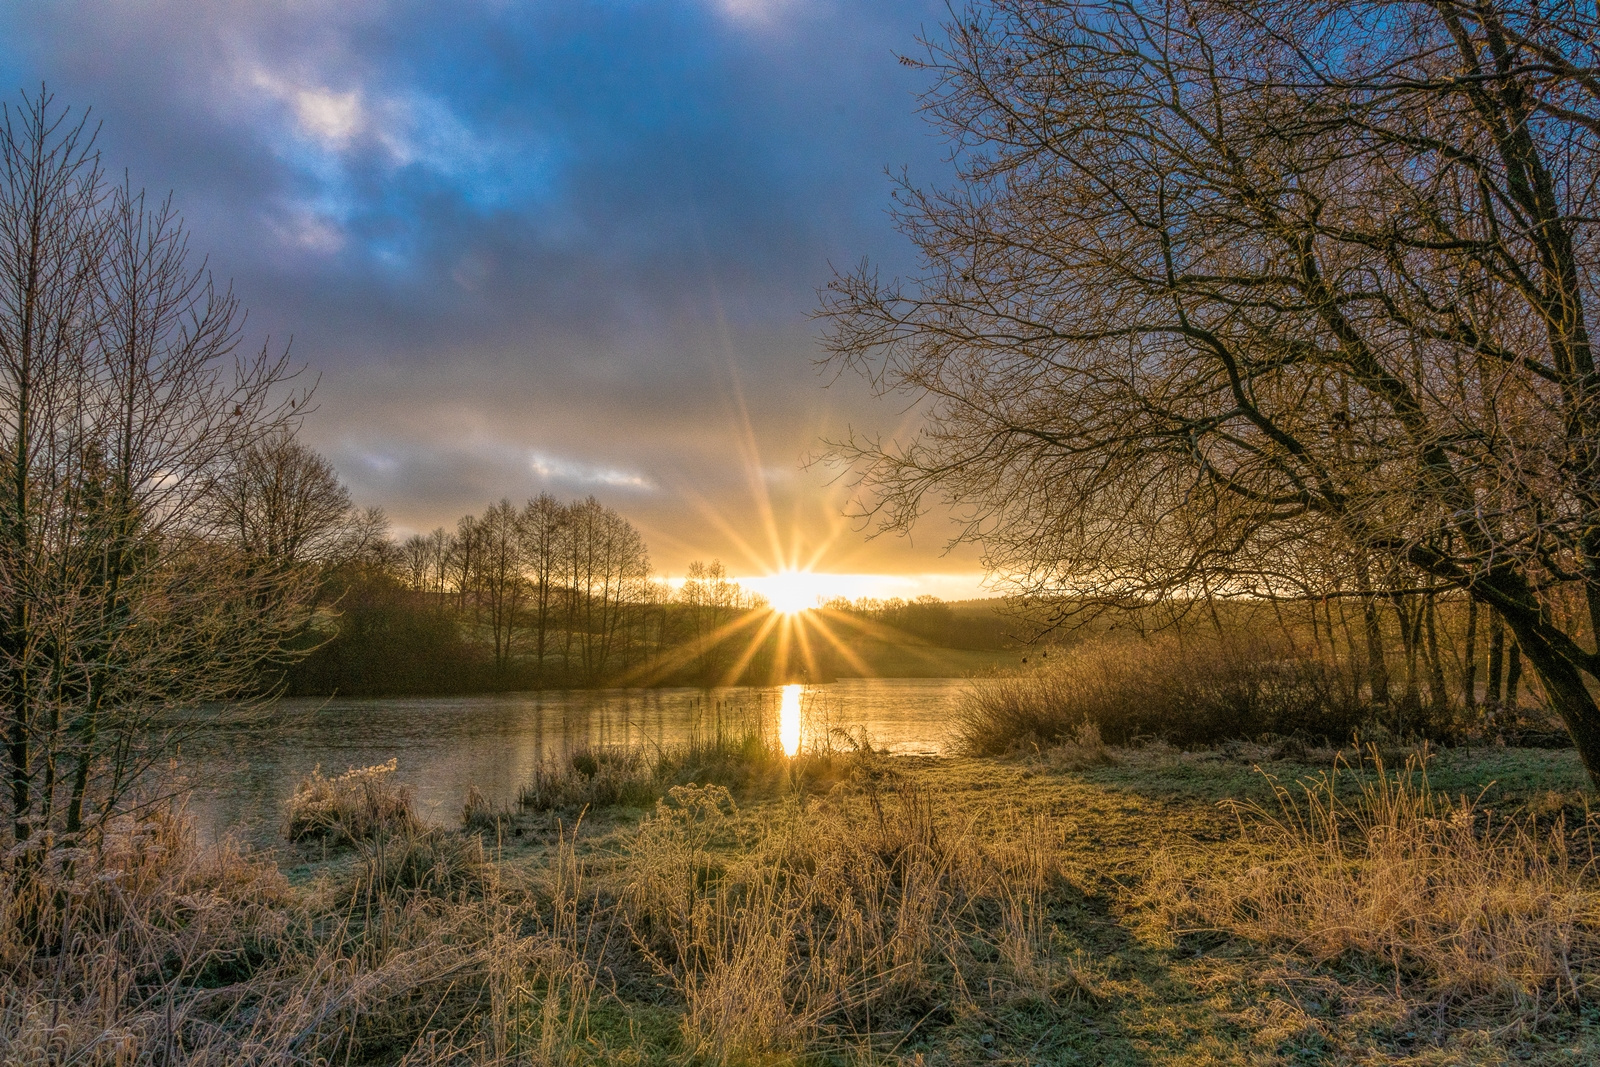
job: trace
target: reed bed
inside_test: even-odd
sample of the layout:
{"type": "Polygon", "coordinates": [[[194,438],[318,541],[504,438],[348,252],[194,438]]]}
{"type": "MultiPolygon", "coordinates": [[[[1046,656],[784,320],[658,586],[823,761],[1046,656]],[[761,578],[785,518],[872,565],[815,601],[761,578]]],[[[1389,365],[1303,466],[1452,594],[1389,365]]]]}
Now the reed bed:
{"type": "Polygon", "coordinates": [[[1103,638],[1036,659],[1032,666],[976,679],[956,717],[955,735],[962,748],[972,755],[1001,755],[1020,749],[1043,749],[1074,740],[1081,727],[1092,726],[1105,743],[1119,746],[1154,739],[1185,747],[1272,735],[1348,739],[1366,714],[1350,680],[1335,666],[1259,640],[1215,641],[1162,635],[1146,640],[1103,638]]]}
{"type": "Polygon", "coordinates": [[[1572,829],[1561,819],[1541,828],[1533,819],[1507,817],[1429,790],[1425,756],[1412,756],[1398,773],[1389,771],[1376,747],[1358,767],[1340,766],[1295,790],[1274,783],[1276,808],[1239,807],[1244,853],[1225,862],[1207,853],[1164,852],[1154,859],[1144,898],[1172,934],[1219,931],[1302,955],[1320,963],[1348,963],[1419,1001],[1476,1010],[1521,1024],[1595,996],[1600,984],[1600,884],[1594,868],[1594,822],[1572,829]]]}
{"type": "Polygon", "coordinates": [[[650,808],[674,786],[693,784],[721,785],[739,795],[774,794],[792,789],[825,789],[847,778],[858,764],[876,757],[867,738],[836,729],[795,755],[786,755],[771,731],[753,726],[693,734],[687,742],[662,748],[651,745],[580,746],[567,753],[545,759],[536,765],[519,791],[518,806],[530,811],[571,810],[612,806],[650,808]]]}

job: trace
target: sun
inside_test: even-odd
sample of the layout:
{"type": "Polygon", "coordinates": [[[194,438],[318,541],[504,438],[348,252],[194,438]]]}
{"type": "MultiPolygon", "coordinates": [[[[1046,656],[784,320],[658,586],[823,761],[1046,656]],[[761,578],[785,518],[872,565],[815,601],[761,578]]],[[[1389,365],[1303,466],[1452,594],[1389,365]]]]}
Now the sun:
{"type": "Polygon", "coordinates": [[[812,571],[786,569],[762,577],[760,585],[761,591],[774,611],[787,615],[793,615],[817,606],[818,586],[812,571]]]}

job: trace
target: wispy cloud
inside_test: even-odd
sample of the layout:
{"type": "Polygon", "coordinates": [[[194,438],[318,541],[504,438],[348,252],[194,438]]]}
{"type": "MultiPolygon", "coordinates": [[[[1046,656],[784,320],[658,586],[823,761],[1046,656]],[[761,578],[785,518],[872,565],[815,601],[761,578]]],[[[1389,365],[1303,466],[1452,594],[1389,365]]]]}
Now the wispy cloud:
{"type": "Polygon", "coordinates": [[[598,486],[647,492],[653,492],[657,487],[654,481],[643,475],[612,467],[582,463],[534,452],[528,462],[533,472],[541,478],[551,482],[573,487],[598,486]]]}

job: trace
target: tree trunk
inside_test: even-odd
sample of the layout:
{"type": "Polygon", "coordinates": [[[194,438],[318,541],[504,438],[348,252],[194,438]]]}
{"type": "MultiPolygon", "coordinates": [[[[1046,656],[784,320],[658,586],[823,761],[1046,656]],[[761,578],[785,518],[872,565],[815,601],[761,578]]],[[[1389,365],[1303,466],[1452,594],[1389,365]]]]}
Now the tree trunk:
{"type": "Polygon", "coordinates": [[[1476,654],[1476,644],[1479,607],[1476,599],[1469,597],[1467,604],[1467,616],[1464,645],[1464,658],[1462,678],[1463,705],[1469,714],[1473,713],[1477,707],[1476,686],[1477,671],[1476,654]]]}
{"type": "Polygon", "coordinates": [[[1362,595],[1362,603],[1367,649],[1367,669],[1371,698],[1375,704],[1386,705],[1390,702],[1390,684],[1376,599],[1371,593],[1362,595]]]}
{"type": "Polygon", "coordinates": [[[1519,688],[1522,672],[1521,652],[1520,644],[1514,641],[1509,650],[1506,676],[1506,696],[1505,701],[1506,707],[1514,713],[1518,706],[1519,688]]]}
{"type": "Polygon", "coordinates": [[[1579,669],[1565,657],[1558,653],[1542,632],[1544,625],[1531,616],[1527,619],[1506,618],[1516,643],[1513,647],[1513,664],[1520,664],[1520,652],[1525,654],[1542,681],[1554,709],[1561,715],[1594,788],[1600,791],[1600,710],[1579,669]]]}
{"type": "Polygon", "coordinates": [[[1436,594],[1429,592],[1426,596],[1424,608],[1424,619],[1426,642],[1426,651],[1430,673],[1430,705],[1436,715],[1443,713],[1447,706],[1447,698],[1445,676],[1439,645],[1436,621],[1436,594]]]}
{"type": "Polygon", "coordinates": [[[1502,702],[1502,689],[1505,628],[1502,617],[1491,608],[1490,640],[1487,669],[1487,689],[1485,697],[1485,704],[1491,711],[1498,708],[1502,702]]]}

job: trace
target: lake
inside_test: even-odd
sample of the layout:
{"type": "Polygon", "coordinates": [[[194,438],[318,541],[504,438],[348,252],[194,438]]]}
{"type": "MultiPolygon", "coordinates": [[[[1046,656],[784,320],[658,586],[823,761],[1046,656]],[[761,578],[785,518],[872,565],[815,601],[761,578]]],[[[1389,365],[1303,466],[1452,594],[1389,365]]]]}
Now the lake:
{"type": "Polygon", "coordinates": [[[189,809],[207,840],[232,832],[257,845],[278,844],[285,803],[299,780],[318,766],[328,775],[396,759],[398,779],[413,788],[419,813],[433,822],[454,823],[469,785],[475,785],[493,804],[510,806],[535,763],[583,745],[669,745],[687,741],[695,730],[713,730],[717,721],[762,721],[788,749],[815,743],[835,728],[864,729],[874,747],[901,753],[937,754],[945,750],[951,716],[969,683],[961,679],[845,679],[826,684],[799,686],[552,691],[458,697],[282,700],[263,721],[223,723],[190,733],[170,765],[176,781],[189,791],[189,809]]]}

